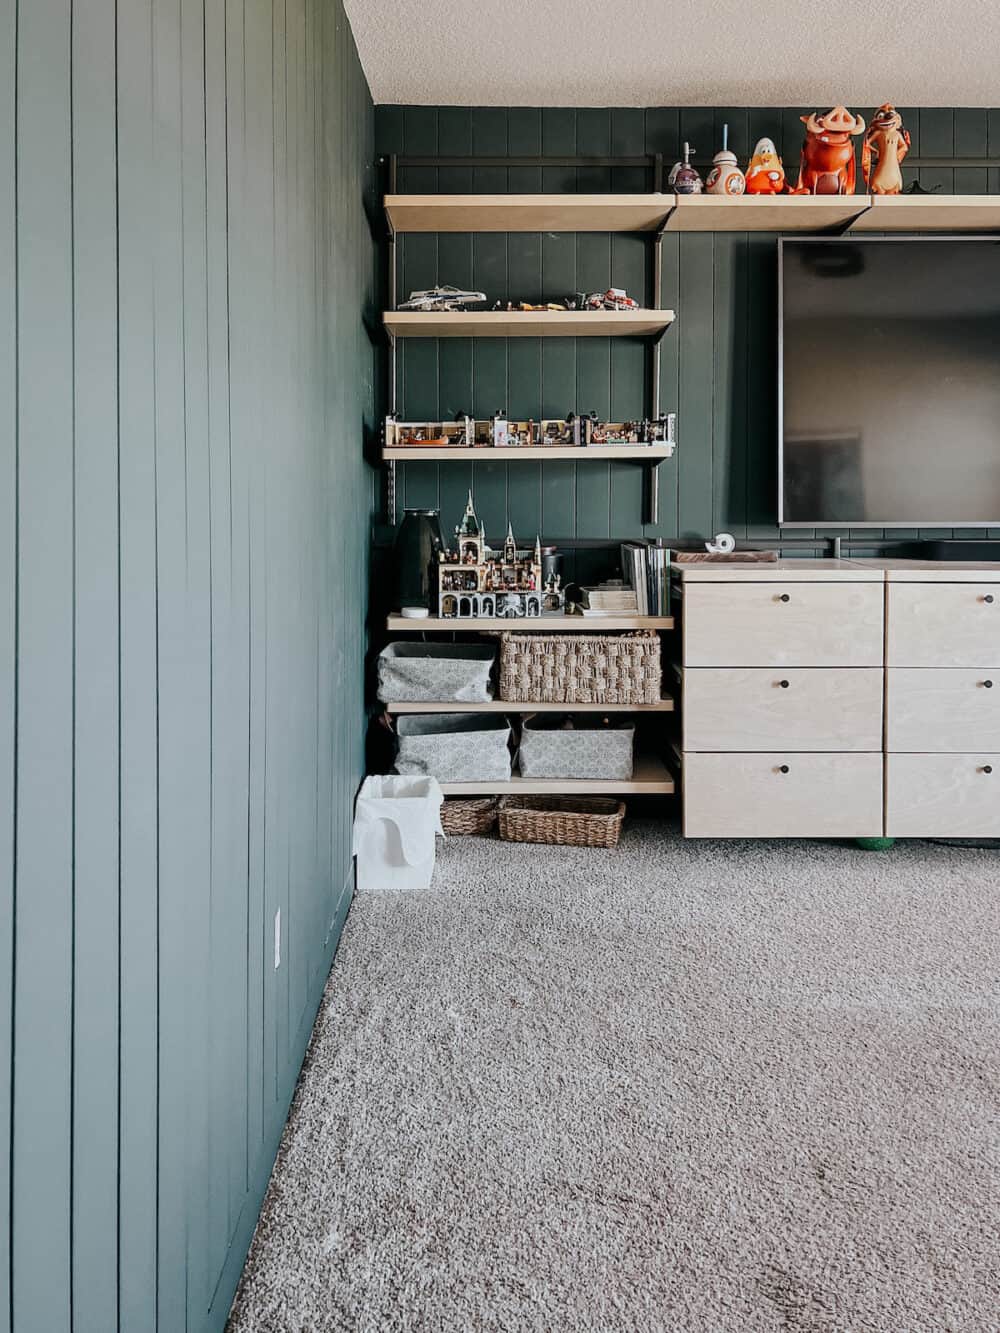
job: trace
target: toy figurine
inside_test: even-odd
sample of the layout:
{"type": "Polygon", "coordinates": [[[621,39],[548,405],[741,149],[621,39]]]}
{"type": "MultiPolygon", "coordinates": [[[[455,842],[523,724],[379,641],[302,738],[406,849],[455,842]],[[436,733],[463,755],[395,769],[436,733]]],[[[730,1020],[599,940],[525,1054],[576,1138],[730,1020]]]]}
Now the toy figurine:
{"type": "Polygon", "coordinates": [[[742,195],[746,187],[746,180],[738,165],[736,156],[728,150],[728,124],[723,125],[723,149],[715,155],[712,167],[706,182],[706,191],[711,194],[734,196],[742,195]]]}
{"type": "Polygon", "coordinates": [[[798,186],[790,193],[817,195],[842,195],[854,193],[856,172],[854,147],[850,140],[864,131],[865,123],[862,117],[852,115],[845,106],[836,106],[830,112],[800,117],[807,131],[802,150],[798,186]]]}
{"type": "Polygon", "coordinates": [[[781,160],[777,153],[773,141],[768,138],[761,138],[757,143],[746,171],[746,193],[757,195],[767,195],[780,194],[785,186],[785,174],[781,160]]]}
{"type": "Polygon", "coordinates": [[[703,183],[695,167],[691,165],[690,160],[692,148],[686,141],[683,146],[684,157],[682,162],[676,163],[669,176],[668,183],[677,194],[700,194],[703,190],[703,183]]]}
{"type": "Polygon", "coordinates": [[[871,193],[893,195],[902,193],[902,176],[900,165],[910,148],[910,135],[902,126],[901,117],[892,104],[885,103],[881,106],[875,114],[864,137],[862,148],[862,173],[866,186],[871,193]]]}

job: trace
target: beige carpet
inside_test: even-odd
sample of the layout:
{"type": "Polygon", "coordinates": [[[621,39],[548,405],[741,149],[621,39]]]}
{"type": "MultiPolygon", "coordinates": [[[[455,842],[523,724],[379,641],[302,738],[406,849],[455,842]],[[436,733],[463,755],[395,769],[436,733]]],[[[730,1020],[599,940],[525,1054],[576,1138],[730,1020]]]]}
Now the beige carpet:
{"type": "Polygon", "coordinates": [[[819,843],[685,843],[658,825],[632,823],[618,852],[551,849],[454,838],[442,849],[434,889],[422,895],[361,895],[353,906],[230,1327],[234,1333],[520,1330],[746,1333],[755,1330],[987,1333],[1000,1328],[1000,864],[998,852],[906,842],[887,855],[819,843]]]}

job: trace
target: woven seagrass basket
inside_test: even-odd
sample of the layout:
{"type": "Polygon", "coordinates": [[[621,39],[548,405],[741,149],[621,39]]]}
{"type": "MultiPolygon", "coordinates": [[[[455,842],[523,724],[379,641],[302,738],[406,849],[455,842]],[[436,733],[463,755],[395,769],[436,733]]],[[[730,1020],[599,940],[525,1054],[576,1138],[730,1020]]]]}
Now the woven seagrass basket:
{"type": "Polygon", "coordinates": [[[653,630],[619,635],[597,634],[558,635],[503,633],[501,637],[499,698],[510,703],[542,703],[657,704],[661,697],[660,641],[653,630]]]}
{"type": "Polygon", "coordinates": [[[466,799],[448,797],[441,806],[441,823],[445,834],[449,836],[483,834],[489,833],[497,823],[499,800],[495,797],[466,799]]]}
{"type": "Polygon", "coordinates": [[[601,797],[524,796],[503,798],[499,814],[499,829],[501,840],[592,847],[614,848],[618,845],[625,809],[624,803],[601,797]]]}

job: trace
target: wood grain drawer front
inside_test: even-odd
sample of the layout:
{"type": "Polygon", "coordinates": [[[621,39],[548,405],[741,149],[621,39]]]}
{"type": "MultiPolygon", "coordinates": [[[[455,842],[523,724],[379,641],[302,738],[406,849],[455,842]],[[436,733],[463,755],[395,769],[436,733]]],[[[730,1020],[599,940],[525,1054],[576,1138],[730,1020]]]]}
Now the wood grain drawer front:
{"type": "Polygon", "coordinates": [[[954,755],[922,754],[891,754],[886,757],[886,835],[897,837],[1000,837],[1000,756],[1000,752],[954,755]]]}
{"type": "Polygon", "coordinates": [[[937,584],[891,584],[888,589],[887,666],[894,667],[1000,667],[1000,585],[967,583],[937,584]]]}
{"type": "Polygon", "coordinates": [[[883,820],[882,754],[804,754],[790,751],[775,753],[685,754],[683,759],[684,831],[685,837],[880,837],[883,820]]]}
{"type": "Polygon", "coordinates": [[[882,584],[785,582],[738,584],[692,584],[685,587],[683,601],[684,666],[764,667],[769,666],[882,666],[884,588],[882,584]]]}
{"type": "Polygon", "coordinates": [[[802,751],[882,751],[883,710],[883,671],[879,668],[730,668],[689,668],[683,672],[683,734],[685,751],[724,751],[788,749],[802,751]]]}
{"type": "Polygon", "coordinates": [[[928,753],[960,753],[973,751],[977,748],[1000,752],[1000,669],[970,669],[890,668],[887,673],[886,750],[928,753]]]}

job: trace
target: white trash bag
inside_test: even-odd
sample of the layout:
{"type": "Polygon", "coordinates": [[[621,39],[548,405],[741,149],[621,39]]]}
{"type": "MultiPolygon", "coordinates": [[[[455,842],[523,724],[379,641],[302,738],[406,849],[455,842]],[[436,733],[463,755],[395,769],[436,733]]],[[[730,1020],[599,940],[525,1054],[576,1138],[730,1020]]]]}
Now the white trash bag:
{"type": "Polygon", "coordinates": [[[357,890],[425,889],[430,886],[435,863],[437,835],[444,836],[440,815],[443,794],[437,780],[432,777],[396,776],[370,776],[364,780],[357,799],[353,835],[353,852],[357,859],[357,890]]]}

